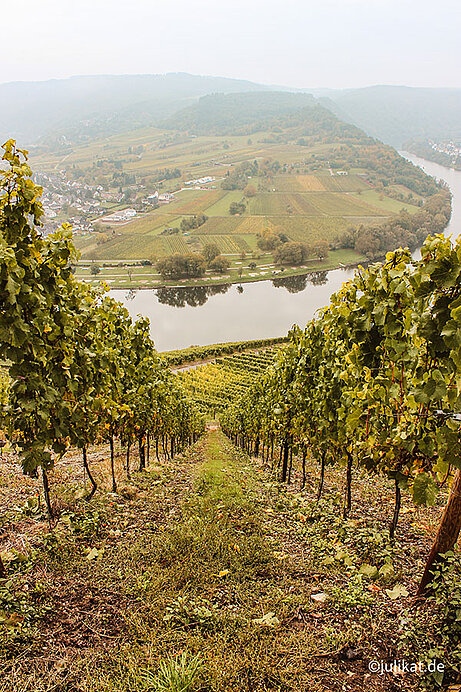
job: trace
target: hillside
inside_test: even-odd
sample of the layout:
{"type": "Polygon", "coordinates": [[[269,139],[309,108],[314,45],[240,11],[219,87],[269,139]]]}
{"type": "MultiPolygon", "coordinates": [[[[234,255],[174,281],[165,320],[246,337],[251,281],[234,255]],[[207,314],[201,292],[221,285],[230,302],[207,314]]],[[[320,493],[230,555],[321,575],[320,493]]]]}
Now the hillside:
{"type": "Polygon", "coordinates": [[[13,136],[27,146],[45,140],[47,144],[63,142],[67,140],[76,141],[111,135],[138,127],[154,124],[157,120],[183,107],[198,97],[212,92],[255,91],[266,87],[250,82],[217,77],[196,76],[184,73],[172,73],[164,75],[112,75],[80,76],[64,79],[39,82],[15,82],[0,85],[0,134],[2,141],[13,136]]]}
{"type": "Polygon", "coordinates": [[[381,256],[388,248],[401,244],[415,248],[430,230],[435,215],[437,228],[444,228],[451,212],[449,197],[429,176],[398,155],[396,151],[340,119],[309,96],[271,92],[208,96],[163,123],[173,129],[144,128],[72,148],[65,154],[34,155],[32,163],[46,192],[46,206],[53,205],[57,216],[47,227],[69,220],[76,229],[76,243],[83,255],[78,275],[97,283],[102,277],[115,287],[136,286],[175,286],[179,280],[187,285],[228,283],[277,277],[282,269],[289,274],[323,270],[381,256]],[[231,266],[189,277],[180,274],[164,273],[155,265],[159,259],[178,253],[203,253],[210,243],[229,261],[231,266]],[[129,207],[136,216],[119,220],[108,214],[129,207]],[[280,242],[303,244],[288,250],[275,253],[280,242]],[[90,275],[91,261],[106,265],[90,275]],[[154,193],[162,194],[162,202],[151,204],[154,193]]]}
{"type": "Polygon", "coordinates": [[[193,105],[176,113],[158,124],[163,128],[183,131],[187,130],[197,135],[207,135],[246,134],[263,129],[265,124],[269,122],[274,118],[307,106],[313,107],[315,100],[311,94],[269,91],[267,92],[253,92],[230,94],[215,94],[202,97],[193,105]]]}
{"type": "MultiPolygon", "coordinates": [[[[349,558],[359,565],[366,559],[373,560],[389,549],[399,574],[400,586],[413,591],[420,552],[428,549],[430,532],[413,527],[415,514],[404,513],[395,549],[384,539],[388,515],[382,501],[391,502],[391,488],[382,481],[361,479],[356,481],[354,520],[341,520],[336,499],[342,476],[334,469],[327,471],[324,502],[315,505],[317,467],[309,465],[307,485],[301,494],[299,472],[293,472],[292,484],[286,488],[277,483],[269,467],[237,450],[212,423],[204,439],[181,456],[152,462],[143,473],[134,472],[131,481],[120,481],[119,494],[111,494],[102,447],[90,449],[91,466],[102,490],[91,502],[69,501],[70,491],[79,481],[79,462],[70,452],[53,475],[61,484],[56,500],[68,507],[50,534],[40,510],[28,517],[19,507],[34,507],[34,482],[21,477],[11,458],[0,461],[3,482],[0,501],[6,516],[21,521],[21,546],[14,531],[5,533],[11,589],[24,586],[19,617],[24,618],[21,630],[10,630],[16,651],[12,661],[8,641],[0,638],[0,655],[5,662],[0,692],[11,692],[33,676],[35,691],[44,692],[52,682],[56,690],[87,689],[93,692],[185,689],[168,687],[160,668],[165,666],[193,691],[250,692],[257,690],[339,690],[385,692],[414,691],[418,682],[412,674],[397,680],[391,672],[370,676],[368,660],[398,655],[399,615],[407,599],[394,596],[390,581],[362,579],[333,557],[346,545],[349,558]],[[46,568],[47,589],[40,590],[46,568]]],[[[439,509],[423,509],[418,515],[418,525],[429,525],[439,509]]],[[[125,455],[116,447],[116,473],[122,478],[125,455]]]]}
{"type": "Polygon", "coordinates": [[[423,88],[416,88],[401,86],[374,86],[355,90],[344,90],[330,94],[321,101],[342,119],[349,121],[363,129],[369,134],[399,149],[409,140],[461,140],[461,89],[423,88]]]}
{"type": "MultiPolygon", "coordinates": [[[[456,692],[461,664],[461,558],[455,547],[461,532],[460,340],[461,244],[439,234],[425,239],[418,261],[400,247],[358,272],[330,296],[330,304],[302,327],[293,326],[284,344],[234,344],[231,356],[222,344],[170,354],[170,363],[212,355],[216,362],[176,373],[154,347],[146,317],[133,320],[123,304],[77,280],[72,265],[75,254],[70,232],[45,237],[38,228],[43,210],[24,155],[10,142],[5,147],[0,204],[0,235],[4,258],[0,280],[0,577],[0,692],[69,692],[231,692],[308,691],[434,692],[442,686],[456,692]],[[411,661],[413,667],[401,670],[401,661],[411,661]]],[[[425,202],[428,207],[444,195],[434,194],[425,202]]],[[[400,223],[411,224],[410,214],[400,214],[400,223]]],[[[424,177],[413,184],[430,185],[424,177]]]]}

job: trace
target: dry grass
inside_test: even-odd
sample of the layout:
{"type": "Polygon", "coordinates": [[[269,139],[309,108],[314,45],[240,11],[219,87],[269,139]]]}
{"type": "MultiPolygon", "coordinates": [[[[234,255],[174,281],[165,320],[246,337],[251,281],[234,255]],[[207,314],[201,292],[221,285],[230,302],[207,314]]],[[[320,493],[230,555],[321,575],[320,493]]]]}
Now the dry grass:
{"type": "MultiPolygon", "coordinates": [[[[118,449],[117,472],[120,482],[118,495],[109,494],[108,455],[105,447],[91,449],[90,464],[102,488],[89,504],[77,497],[83,486],[79,454],[70,453],[58,465],[51,479],[56,509],[73,513],[85,530],[72,533],[62,514],[50,538],[46,524],[15,509],[36,493],[38,482],[22,478],[12,456],[1,464],[2,548],[21,548],[28,559],[8,564],[16,593],[26,594],[17,607],[26,614],[22,626],[0,632],[1,692],[147,692],[143,671],[157,671],[160,662],[184,652],[199,656],[204,666],[195,689],[219,692],[289,691],[340,692],[415,690],[416,680],[369,674],[367,667],[370,658],[384,659],[396,655],[398,617],[405,600],[392,601],[385,595],[386,581],[366,582],[348,605],[341,594],[349,593],[352,572],[336,559],[331,566],[323,559],[344,543],[355,561],[362,559],[360,536],[373,529],[384,535],[390,515],[391,487],[385,481],[354,475],[354,506],[349,522],[340,520],[343,471],[328,469],[324,501],[314,506],[318,469],[311,461],[305,490],[300,491],[298,470],[294,470],[291,485],[282,486],[260,460],[251,459],[234,448],[213,425],[207,436],[185,455],[153,465],[130,482],[123,481],[123,456],[118,449]],[[264,626],[253,621],[273,612],[280,624],[264,626]],[[319,591],[332,594],[328,602],[318,603],[310,597],[319,591]],[[210,617],[196,614],[196,605],[210,609],[210,617]],[[163,619],[169,607],[174,617],[170,624],[163,619]],[[98,558],[88,560],[88,550],[97,549],[98,558]],[[18,532],[24,537],[21,545],[14,541],[18,532]]],[[[405,503],[393,557],[396,581],[413,591],[441,509],[417,510],[405,503]]]]}

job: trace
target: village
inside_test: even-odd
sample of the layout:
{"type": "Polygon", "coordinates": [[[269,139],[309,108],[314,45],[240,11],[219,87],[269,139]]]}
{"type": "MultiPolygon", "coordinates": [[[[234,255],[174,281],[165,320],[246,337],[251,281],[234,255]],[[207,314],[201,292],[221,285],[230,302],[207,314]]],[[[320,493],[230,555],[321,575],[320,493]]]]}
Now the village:
{"type": "Polygon", "coordinates": [[[143,197],[139,196],[136,186],[129,186],[129,200],[133,202],[133,206],[123,207],[123,202],[128,201],[126,192],[107,190],[101,185],[94,185],[67,178],[64,170],[51,173],[40,172],[35,175],[36,183],[43,187],[44,233],[48,234],[56,230],[64,220],[72,225],[73,231],[87,233],[93,231],[96,224],[108,225],[113,224],[123,224],[129,222],[140,213],[150,211],[174,201],[176,192],[188,190],[212,189],[217,178],[210,176],[185,181],[180,189],[173,192],[160,192],[158,188],[143,197]]]}
{"type": "Polygon", "coordinates": [[[453,165],[456,165],[459,159],[461,159],[461,145],[452,141],[449,141],[445,143],[440,143],[429,140],[429,144],[434,151],[445,154],[451,158],[453,165]]]}

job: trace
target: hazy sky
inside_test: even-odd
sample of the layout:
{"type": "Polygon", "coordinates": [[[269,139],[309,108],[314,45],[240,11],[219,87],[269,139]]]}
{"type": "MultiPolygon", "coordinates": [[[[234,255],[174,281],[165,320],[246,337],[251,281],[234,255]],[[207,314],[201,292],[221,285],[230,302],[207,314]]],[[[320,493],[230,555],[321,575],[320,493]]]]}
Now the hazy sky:
{"type": "Polygon", "coordinates": [[[2,3],[2,53],[0,81],[37,80],[88,74],[161,73],[177,71],[242,78],[260,82],[301,87],[355,87],[378,83],[420,86],[461,86],[461,0],[162,0],[18,0],[12,3],[2,3]]]}

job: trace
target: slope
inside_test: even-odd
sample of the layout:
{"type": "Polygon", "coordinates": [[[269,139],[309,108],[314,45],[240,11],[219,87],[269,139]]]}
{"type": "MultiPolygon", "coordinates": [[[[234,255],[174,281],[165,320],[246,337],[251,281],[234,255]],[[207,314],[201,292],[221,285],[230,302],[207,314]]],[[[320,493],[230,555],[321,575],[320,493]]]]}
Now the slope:
{"type": "Polygon", "coordinates": [[[373,86],[366,88],[336,92],[321,100],[324,105],[330,108],[341,118],[349,121],[364,129],[367,133],[397,148],[401,148],[404,143],[412,139],[461,140],[461,89],[417,88],[402,86],[373,86]]]}
{"type": "Polygon", "coordinates": [[[45,138],[57,141],[61,138],[77,141],[99,136],[104,137],[135,128],[154,124],[156,120],[181,108],[192,100],[210,92],[256,91],[266,87],[247,81],[216,77],[198,76],[185,73],[172,73],[163,75],[112,75],[76,76],[68,79],[50,80],[39,82],[15,82],[0,85],[0,134],[3,139],[13,137],[28,145],[45,138]]]}
{"type": "MultiPolygon", "coordinates": [[[[420,548],[427,544],[426,532],[412,528],[413,515],[404,515],[397,548],[385,545],[376,523],[386,524],[383,498],[390,498],[392,490],[381,482],[356,480],[357,504],[353,522],[341,520],[336,499],[341,478],[332,471],[326,474],[327,499],[315,507],[315,469],[309,470],[308,483],[301,495],[295,482],[287,489],[280,488],[270,470],[239,451],[212,425],[206,436],[183,456],[154,465],[124,485],[119,496],[101,492],[90,505],[69,500],[69,485],[58,489],[60,502],[66,502],[67,512],[50,535],[35,517],[21,515],[21,561],[11,547],[9,563],[10,590],[20,585],[23,589],[17,617],[24,618],[21,629],[0,640],[0,659],[4,665],[0,692],[31,689],[35,691],[81,689],[90,692],[185,689],[160,685],[159,667],[162,663],[184,683],[185,670],[191,680],[187,689],[226,692],[284,691],[338,692],[342,690],[388,692],[416,690],[417,682],[410,674],[398,679],[391,673],[369,676],[368,660],[397,656],[398,618],[402,600],[391,600],[384,588],[389,582],[373,582],[356,574],[367,550],[367,561],[381,560],[383,550],[389,550],[400,577],[410,590],[420,548]],[[333,558],[345,545],[350,562],[347,570],[341,558],[333,558]],[[318,598],[328,593],[327,602],[318,598]]],[[[433,510],[423,510],[418,520],[429,522],[433,510]]]]}

